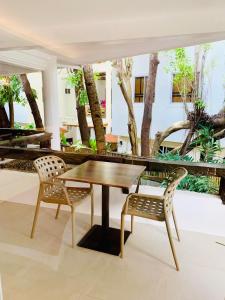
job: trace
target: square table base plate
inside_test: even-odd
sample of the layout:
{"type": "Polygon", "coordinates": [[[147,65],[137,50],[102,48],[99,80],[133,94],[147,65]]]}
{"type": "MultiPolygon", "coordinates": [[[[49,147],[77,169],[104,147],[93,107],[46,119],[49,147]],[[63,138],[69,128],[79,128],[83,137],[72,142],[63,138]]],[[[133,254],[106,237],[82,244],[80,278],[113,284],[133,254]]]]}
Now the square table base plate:
{"type": "MultiPolygon", "coordinates": [[[[106,229],[99,225],[94,225],[80,241],[77,245],[80,247],[86,248],[97,251],[107,253],[109,254],[118,256],[120,253],[120,229],[112,228],[110,227],[106,229]]],[[[125,230],[124,235],[124,243],[125,243],[131,232],[125,230]]]]}

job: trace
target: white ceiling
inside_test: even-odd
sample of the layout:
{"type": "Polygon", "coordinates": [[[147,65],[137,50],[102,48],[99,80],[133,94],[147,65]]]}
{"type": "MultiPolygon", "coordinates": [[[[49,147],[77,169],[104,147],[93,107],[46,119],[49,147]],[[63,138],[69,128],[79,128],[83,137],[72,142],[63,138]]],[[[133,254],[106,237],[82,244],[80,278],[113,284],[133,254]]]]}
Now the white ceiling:
{"type": "Polygon", "coordinates": [[[132,0],[92,0],[87,1],[81,0],[66,0],[62,1],[48,0],[18,0],[0,0],[0,51],[15,50],[37,49],[57,56],[60,64],[76,64],[101,61],[120,57],[140,54],[177,47],[225,39],[225,0],[220,0],[163,0],[159,1],[147,0],[130,1],[132,0]]]}

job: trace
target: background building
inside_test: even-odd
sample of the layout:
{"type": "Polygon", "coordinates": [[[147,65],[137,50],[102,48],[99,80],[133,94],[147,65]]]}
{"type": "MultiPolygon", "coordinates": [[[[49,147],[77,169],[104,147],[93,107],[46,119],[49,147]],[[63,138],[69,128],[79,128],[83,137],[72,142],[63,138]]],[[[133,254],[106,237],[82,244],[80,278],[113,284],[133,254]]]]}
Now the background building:
{"type": "MultiPolygon", "coordinates": [[[[102,105],[103,115],[103,122],[106,129],[106,133],[111,133],[118,136],[123,143],[119,150],[125,152],[130,152],[128,140],[127,125],[128,114],[127,107],[117,82],[116,73],[112,67],[110,61],[93,65],[94,72],[99,75],[96,82],[99,98],[102,105]]],[[[176,91],[173,85],[173,74],[165,70],[169,64],[171,57],[168,52],[160,52],[159,58],[160,62],[157,73],[156,86],[155,101],[153,105],[153,118],[151,132],[151,139],[153,139],[157,131],[162,131],[175,122],[186,119],[183,103],[178,97],[174,97],[176,91]]],[[[224,83],[225,85],[225,40],[220,42],[212,43],[206,59],[206,69],[204,91],[204,100],[206,104],[206,109],[209,114],[216,114],[222,107],[224,102],[225,94],[224,83]]],[[[75,93],[74,88],[69,85],[66,79],[69,69],[62,68],[58,68],[58,89],[59,101],[60,125],[68,129],[67,137],[77,140],[80,138],[77,121],[75,93]]],[[[149,54],[133,57],[133,66],[132,89],[135,115],[137,124],[138,136],[140,137],[141,128],[144,105],[145,82],[148,75],[149,65],[149,54]]],[[[28,75],[31,85],[37,91],[38,99],[38,103],[41,113],[44,118],[42,89],[42,76],[41,72],[28,73],[28,75]]],[[[33,119],[28,106],[22,106],[15,103],[15,121],[21,123],[32,123],[33,119]]],[[[162,144],[167,147],[172,148],[178,145],[184,140],[186,132],[183,130],[173,134],[162,144]]],[[[194,55],[195,47],[190,47],[186,49],[190,60],[194,60],[194,55]]],[[[92,127],[91,117],[87,106],[88,124],[92,127]]],[[[193,104],[187,104],[190,108],[193,104]]],[[[94,134],[92,129],[92,136],[94,139],[94,134]]],[[[224,140],[220,141],[224,146],[224,140]]]]}

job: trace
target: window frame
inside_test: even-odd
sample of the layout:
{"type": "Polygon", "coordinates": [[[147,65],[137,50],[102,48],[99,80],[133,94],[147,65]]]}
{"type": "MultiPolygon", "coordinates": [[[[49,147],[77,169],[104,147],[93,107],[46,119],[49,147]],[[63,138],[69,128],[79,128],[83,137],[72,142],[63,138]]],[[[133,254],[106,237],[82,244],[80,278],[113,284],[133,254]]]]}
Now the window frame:
{"type": "Polygon", "coordinates": [[[144,75],[139,75],[134,77],[134,94],[133,99],[134,103],[144,103],[145,96],[146,94],[147,80],[148,76],[144,75]],[[144,84],[143,89],[143,93],[138,93],[136,93],[136,79],[143,79],[143,82],[141,82],[140,87],[140,92],[141,92],[142,87],[141,84],[144,84]],[[137,97],[138,99],[139,97],[139,101],[136,101],[137,97]],[[143,100],[140,101],[140,99],[141,99],[143,100]]]}
{"type": "MultiPolygon", "coordinates": [[[[180,96],[175,96],[173,94],[174,94],[173,90],[174,92],[174,79],[175,73],[172,73],[171,86],[171,102],[174,103],[183,103],[182,97],[181,96],[179,92],[176,93],[179,93],[180,96]],[[174,101],[174,98],[176,97],[177,98],[179,97],[180,99],[180,101],[174,101]]],[[[191,87],[191,91],[187,94],[190,94],[190,97],[188,97],[186,102],[187,104],[189,103],[193,103],[192,100],[192,93],[193,91],[191,87]]],[[[200,72],[198,72],[197,75],[197,81],[199,85],[199,80],[200,72]]]]}

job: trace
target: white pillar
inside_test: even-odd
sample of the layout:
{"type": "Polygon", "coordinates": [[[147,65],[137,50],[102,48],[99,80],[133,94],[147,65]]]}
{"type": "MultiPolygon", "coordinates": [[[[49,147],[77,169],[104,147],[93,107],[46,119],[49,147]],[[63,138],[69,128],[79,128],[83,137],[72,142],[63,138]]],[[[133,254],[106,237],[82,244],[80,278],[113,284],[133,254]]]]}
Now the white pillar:
{"type": "Polygon", "coordinates": [[[49,62],[46,68],[42,73],[43,89],[43,95],[44,113],[45,131],[52,133],[51,148],[55,150],[60,150],[60,128],[59,105],[58,93],[57,78],[57,63],[56,58],[52,58],[49,62]]]}
{"type": "Polygon", "coordinates": [[[106,128],[106,133],[109,134],[112,132],[112,64],[111,62],[107,62],[106,64],[105,62],[106,70],[106,123],[108,124],[106,128]]]}

